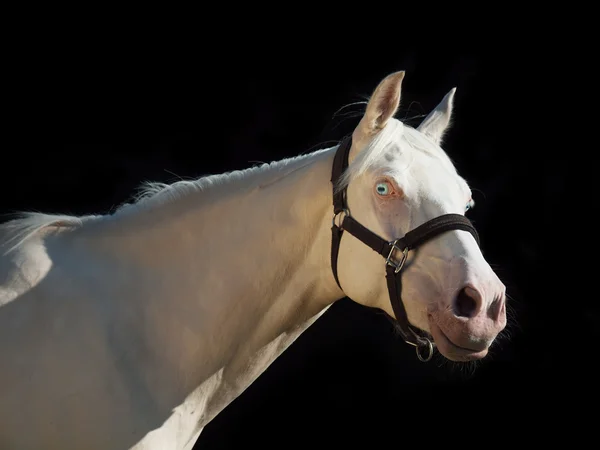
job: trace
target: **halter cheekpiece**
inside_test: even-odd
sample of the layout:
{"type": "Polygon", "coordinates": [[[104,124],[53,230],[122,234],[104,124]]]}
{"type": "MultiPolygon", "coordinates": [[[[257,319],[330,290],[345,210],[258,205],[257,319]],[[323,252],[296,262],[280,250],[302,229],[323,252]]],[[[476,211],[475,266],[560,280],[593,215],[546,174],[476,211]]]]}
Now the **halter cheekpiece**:
{"type": "Polygon", "coordinates": [[[407,233],[404,237],[391,241],[387,241],[365,227],[352,217],[348,208],[346,200],[346,188],[337,192],[335,187],[339,178],[348,166],[348,159],[352,141],[348,135],[340,144],[333,161],[331,181],[333,185],[333,198],[334,214],[332,222],[332,234],[331,263],[333,274],[338,285],[342,289],[338,278],[337,263],[341,239],[345,230],[385,258],[387,284],[390,300],[400,332],[406,343],[415,346],[417,356],[421,361],[426,362],[432,358],[434,351],[434,344],[428,337],[420,335],[418,330],[414,329],[410,324],[401,298],[402,288],[401,280],[402,270],[407,259],[409,251],[416,248],[431,239],[447,231],[454,230],[461,230],[471,232],[479,246],[479,236],[471,221],[461,214],[446,214],[433,218],[407,233]],[[338,216],[344,214],[339,226],[335,223],[338,216]]]}

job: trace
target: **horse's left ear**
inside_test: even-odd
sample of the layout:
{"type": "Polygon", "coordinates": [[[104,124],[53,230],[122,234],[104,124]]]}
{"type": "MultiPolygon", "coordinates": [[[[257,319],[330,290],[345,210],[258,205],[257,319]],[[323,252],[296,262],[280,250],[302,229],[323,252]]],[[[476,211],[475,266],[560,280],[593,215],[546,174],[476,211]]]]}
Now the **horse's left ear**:
{"type": "Polygon", "coordinates": [[[453,88],[443,99],[439,104],[423,121],[419,126],[417,130],[431,138],[435,142],[440,145],[447,130],[450,124],[452,114],[454,94],[457,88],[453,88]]]}

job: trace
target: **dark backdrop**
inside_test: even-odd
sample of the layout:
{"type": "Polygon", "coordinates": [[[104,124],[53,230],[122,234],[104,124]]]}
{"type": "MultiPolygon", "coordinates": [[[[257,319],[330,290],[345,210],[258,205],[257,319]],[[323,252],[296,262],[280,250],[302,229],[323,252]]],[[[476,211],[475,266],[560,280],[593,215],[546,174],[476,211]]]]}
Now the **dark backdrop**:
{"type": "MultiPolygon", "coordinates": [[[[538,140],[555,126],[540,119],[551,107],[537,102],[548,92],[547,65],[560,59],[523,44],[483,45],[481,50],[462,51],[443,46],[345,47],[338,41],[329,45],[310,45],[300,36],[280,47],[238,39],[233,45],[217,47],[209,39],[197,46],[177,40],[132,37],[110,45],[102,35],[80,41],[71,35],[58,45],[40,39],[10,67],[10,95],[0,169],[0,213],[23,209],[76,214],[108,212],[127,199],[143,180],[169,181],[247,167],[257,161],[271,161],[332,144],[356,126],[358,107],[350,107],[333,117],[340,107],[364,99],[384,76],[393,71],[406,69],[400,117],[416,123],[456,85],[454,125],[444,146],[474,190],[477,206],[470,214],[481,234],[484,253],[509,288],[511,311],[510,339],[503,339],[488,359],[474,370],[440,362],[421,364],[411,348],[395,337],[385,318],[346,299],[338,302],[250,387],[206,428],[198,441],[206,449],[319,444],[325,441],[352,448],[365,438],[376,448],[425,443],[444,437],[463,442],[477,434],[493,438],[526,436],[535,442],[554,439],[554,432],[574,431],[579,438],[591,430],[580,421],[586,404],[597,394],[591,362],[596,357],[584,342],[598,340],[598,312],[591,298],[579,298],[576,314],[564,306],[567,290],[554,263],[560,253],[555,236],[557,206],[565,203],[566,170],[550,139],[538,140]]],[[[465,442],[478,446],[479,438],[465,442]]]]}

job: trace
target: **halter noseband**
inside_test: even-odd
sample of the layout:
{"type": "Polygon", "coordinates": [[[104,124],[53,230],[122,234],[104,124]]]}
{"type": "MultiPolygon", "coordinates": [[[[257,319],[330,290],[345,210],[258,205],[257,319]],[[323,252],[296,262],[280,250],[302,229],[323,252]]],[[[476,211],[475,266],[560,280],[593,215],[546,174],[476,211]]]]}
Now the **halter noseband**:
{"type": "Polygon", "coordinates": [[[340,244],[343,232],[347,231],[368,246],[385,258],[387,283],[390,300],[402,336],[406,343],[415,346],[418,359],[426,363],[433,357],[434,345],[428,337],[422,336],[410,325],[401,297],[402,290],[401,277],[401,272],[408,256],[408,252],[429,240],[447,231],[454,230],[463,230],[471,233],[479,246],[479,236],[469,219],[459,214],[446,214],[433,218],[407,233],[404,237],[388,242],[365,227],[351,216],[346,201],[346,189],[336,192],[335,186],[341,175],[348,166],[348,158],[352,141],[349,135],[340,144],[333,161],[331,181],[333,185],[333,198],[334,214],[332,222],[332,234],[331,263],[333,274],[338,285],[342,289],[338,278],[337,265],[340,244]],[[336,217],[343,213],[344,215],[339,227],[335,222],[336,217]],[[394,252],[401,252],[400,261],[394,259],[394,252]],[[427,349],[427,353],[423,356],[423,349],[427,349]]]}

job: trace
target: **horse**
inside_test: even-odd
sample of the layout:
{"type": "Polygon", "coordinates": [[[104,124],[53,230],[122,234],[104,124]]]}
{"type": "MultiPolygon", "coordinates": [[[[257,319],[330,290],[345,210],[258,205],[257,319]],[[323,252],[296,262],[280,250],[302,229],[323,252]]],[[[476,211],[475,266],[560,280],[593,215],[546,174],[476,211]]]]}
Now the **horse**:
{"type": "Polygon", "coordinates": [[[262,374],[277,358],[335,302],[346,297],[362,305],[381,310],[397,323],[407,344],[413,345],[420,360],[428,361],[435,350],[451,361],[481,360],[506,324],[506,288],[482,255],[476,231],[466,216],[474,204],[469,186],[442,147],[445,134],[450,128],[455,89],[451,90],[416,128],[397,120],[404,70],[383,77],[371,94],[355,129],[336,145],[297,156],[244,169],[170,184],[146,183],[139,195],[110,214],[80,216],[25,213],[0,227],[0,449],[191,449],[205,426],[262,374]]]}

